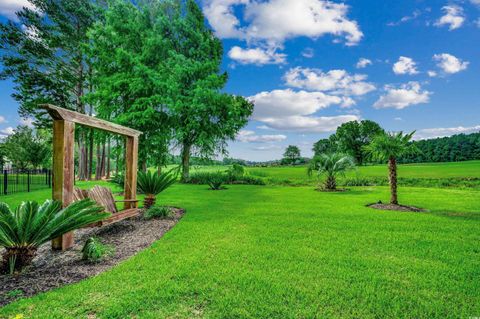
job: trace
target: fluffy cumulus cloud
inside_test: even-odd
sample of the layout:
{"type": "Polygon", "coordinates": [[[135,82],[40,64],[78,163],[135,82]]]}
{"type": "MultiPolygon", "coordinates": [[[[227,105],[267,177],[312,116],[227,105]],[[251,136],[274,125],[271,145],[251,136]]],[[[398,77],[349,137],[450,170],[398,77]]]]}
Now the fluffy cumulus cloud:
{"type": "Polygon", "coordinates": [[[333,116],[329,117],[325,116],[290,116],[282,118],[276,118],[264,119],[264,122],[271,127],[275,129],[281,130],[311,133],[318,133],[331,132],[335,131],[337,127],[344,123],[351,121],[355,121],[361,119],[356,115],[341,115],[339,116],[333,116]]]}
{"type": "Polygon", "coordinates": [[[286,54],[277,53],[272,50],[267,50],[259,48],[244,49],[235,45],[228,53],[228,55],[231,59],[240,63],[241,64],[255,64],[259,65],[270,64],[281,64],[285,63],[286,54]]]}
{"type": "Polygon", "coordinates": [[[7,127],[3,129],[0,129],[0,134],[5,135],[10,135],[14,133],[14,128],[12,127],[7,127]]]}
{"type": "Polygon", "coordinates": [[[480,132],[480,125],[476,125],[478,126],[464,127],[462,126],[446,128],[436,128],[422,129],[417,131],[414,137],[416,139],[427,139],[441,137],[445,137],[463,133],[466,134],[480,132]]]}
{"type": "Polygon", "coordinates": [[[291,69],[284,75],[285,84],[291,87],[315,91],[325,91],[335,95],[358,96],[364,95],[376,89],[373,84],[366,81],[367,75],[357,74],[350,75],[346,70],[331,70],[327,72],[317,69],[296,67],[291,69]]]}
{"type": "Polygon", "coordinates": [[[295,91],[291,89],[276,90],[259,93],[248,98],[255,103],[255,108],[253,116],[254,120],[262,122],[266,127],[286,131],[315,132],[323,132],[334,131],[338,125],[351,120],[357,120],[359,116],[353,115],[347,115],[328,117],[322,117],[314,116],[315,113],[332,105],[341,105],[346,101],[341,97],[330,95],[320,92],[295,91]]]}
{"type": "Polygon", "coordinates": [[[409,106],[414,105],[428,103],[430,99],[430,96],[432,93],[426,90],[422,90],[421,85],[417,82],[410,82],[399,87],[389,86],[391,85],[385,86],[385,94],[380,97],[374,104],[374,107],[378,109],[381,108],[388,108],[403,109],[409,106]]]}
{"type": "Polygon", "coordinates": [[[307,115],[312,114],[331,105],[342,103],[342,98],[325,94],[326,93],[318,92],[296,91],[290,89],[283,90],[275,90],[262,92],[248,98],[256,104],[253,115],[254,120],[264,121],[270,118],[275,118],[299,115],[307,115]]]}
{"type": "Polygon", "coordinates": [[[393,65],[393,72],[398,75],[408,74],[411,75],[418,74],[417,66],[415,61],[411,58],[403,56],[401,56],[397,62],[393,65]]]}
{"type": "Polygon", "coordinates": [[[262,48],[278,49],[283,47],[284,42],[289,39],[302,36],[316,38],[329,34],[339,39],[344,39],[347,45],[356,45],[362,39],[363,35],[356,21],[350,20],[347,16],[349,8],[347,5],[324,0],[271,0],[262,2],[251,0],[205,0],[203,10],[210,24],[215,31],[216,35],[222,38],[233,38],[243,40],[250,44],[254,44],[262,48]]]}
{"type": "Polygon", "coordinates": [[[15,13],[20,10],[24,7],[32,9],[34,8],[32,4],[27,0],[1,0],[0,3],[0,15],[6,16],[8,18],[12,19],[16,19],[16,17],[15,13]]]}
{"type": "Polygon", "coordinates": [[[464,12],[463,8],[457,5],[451,4],[453,5],[447,5],[442,8],[444,15],[435,22],[435,26],[441,27],[442,26],[448,26],[450,31],[460,28],[464,23],[466,18],[464,12]]]}
{"type": "Polygon", "coordinates": [[[460,59],[450,54],[444,53],[440,54],[437,54],[433,56],[433,60],[437,62],[437,65],[444,73],[449,74],[453,74],[467,69],[469,62],[460,60],[460,59]]]}
{"type": "Polygon", "coordinates": [[[278,142],[284,140],[287,138],[286,136],[281,134],[273,135],[257,135],[254,131],[248,130],[241,130],[237,135],[236,139],[241,142],[254,143],[278,142]]]}
{"type": "Polygon", "coordinates": [[[366,58],[360,58],[356,65],[356,68],[360,69],[365,68],[368,66],[373,64],[371,60],[366,58]]]}

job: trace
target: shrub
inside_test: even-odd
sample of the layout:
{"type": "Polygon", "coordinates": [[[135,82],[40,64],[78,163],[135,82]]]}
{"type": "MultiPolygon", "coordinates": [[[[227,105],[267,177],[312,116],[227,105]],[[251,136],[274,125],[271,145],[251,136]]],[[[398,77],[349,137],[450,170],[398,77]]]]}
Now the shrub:
{"type": "Polygon", "coordinates": [[[230,168],[226,170],[226,173],[230,182],[233,182],[242,178],[245,174],[245,170],[243,166],[238,164],[233,164],[230,168]]]}
{"type": "Polygon", "coordinates": [[[114,247],[103,244],[98,238],[92,237],[86,241],[84,246],[82,249],[82,259],[92,263],[98,262],[114,254],[114,247]]]}
{"type": "Polygon", "coordinates": [[[23,202],[15,211],[12,211],[9,206],[4,203],[0,203],[0,245],[5,248],[3,255],[3,267],[11,273],[15,271],[20,271],[32,261],[40,245],[71,231],[99,221],[110,216],[110,213],[103,212],[104,208],[97,206],[91,199],[85,199],[74,203],[63,209],[60,202],[48,200],[42,205],[32,201],[23,202]]]}
{"type": "Polygon", "coordinates": [[[210,189],[215,190],[220,190],[224,188],[222,187],[225,182],[226,177],[222,174],[214,173],[215,174],[210,174],[208,178],[207,179],[207,183],[210,187],[210,189]]]}
{"type": "Polygon", "coordinates": [[[156,200],[156,196],[169,187],[175,183],[177,179],[177,174],[170,170],[170,171],[158,174],[159,173],[152,173],[151,171],[143,172],[138,172],[138,187],[139,191],[145,194],[144,204],[144,208],[147,209],[155,205],[156,200]]]}
{"type": "Polygon", "coordinates": [[[124,188],[124,186],[125,176],[122,174],[121,173],[114,175],[109,181],[112,183],[116,184],[123,188],[124,188]]]}
{"type": "Polygon", "coordinates": [[[160,206],[153,206],[145,212],[144,216],[146,219],[159,218],[167,218],[172,216],[173,215],[173,211],[170,207],[160,206]]]}

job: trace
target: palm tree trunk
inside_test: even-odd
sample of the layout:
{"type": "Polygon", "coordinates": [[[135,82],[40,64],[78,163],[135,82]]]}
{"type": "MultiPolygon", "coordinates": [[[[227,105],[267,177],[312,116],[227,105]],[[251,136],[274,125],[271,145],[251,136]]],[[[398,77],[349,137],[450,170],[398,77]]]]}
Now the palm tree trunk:
{"type": "Polygon", "coordinates": [[[389,180],[391,195],[390,203],[396,205],[398,205],[397,186],[397,167],[396,158],[394,157],[390,157],[388,162],[389,176],[389,180]]]}
{"type": "Polygon", "coordinates": [[[328,190],[336,190],[336,181],[335,176],[328,176],[326,181],[325,184],[325,188],[328,190]]]}

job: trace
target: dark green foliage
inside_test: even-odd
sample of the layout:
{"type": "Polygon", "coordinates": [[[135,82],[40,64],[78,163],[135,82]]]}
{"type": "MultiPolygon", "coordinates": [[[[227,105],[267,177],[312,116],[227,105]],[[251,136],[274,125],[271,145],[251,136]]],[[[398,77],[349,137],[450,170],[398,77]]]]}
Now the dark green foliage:
{"type": "Polygon", "coordinates": [[[122,188],[124,187],[125,179],[125,177],[123,173],[119,173],[115,175],[110,179],[110,182],[118,185],[122,188]]]}
{"type": "Polygon", "coordinates": [[[334,139],[337,145],[337,150],[353,156],[357,164],[361,165],[367,160],[368,155],[363,148],[368,145],[375,136],[384,132],[380,125],[375,122],[368,120],[362,120],[361,122],[353,121],[345,123],[338,127],[334,139]]]}
{"type": "Polygon", "coordinates": [[[301,164],[296,162],[300,160],[301,157],[300,148],[294,145],[289,145],[286,149],[283,155],[282,164],[292,165],[295,164],[301,164]]]}
{"type": "Polygon", "coordinates": [[[168,218],[172,216],[173,215],[173,211],[170,207],[160,206],[153,206],[147,210],[144,214],[145,219],[160,218],[168,218]]]}
{"type": "Polygon", "coordinates": [[[245,170],[244,166],[237,164],[233,164],[230,168],[226,170],[226,173],[228,177],[228,180],[232,182],[238,180],[242,179],[242,176],[243,178],[245,174],[245,170]]]}
{"type": "Polygon", "coordinates": [[[113,247],[108,245],[103,244],[98,238],[94,237],[90,237],[85,243],[82,249],[82,259],[91,263],[99,262],[103,260],[107,257],[113,255],[115,251],[113,247]]]}
{"type": "Polygon", "coordinates": [[[438,162],[451,162],[471,160],[480,159],[480,132],[467,135],[463,134],[455,135],[448,137],[416,141],[414,143],[419,150],[420,151],[414,154],[410,154],[399,157],[398,162],[403,163],[438,162]]]}
{"type": "Polygon", "coordinates": [[[5,203],[0,203],[0,245],[6,249],[3,255],[4,268],[13,261],[15,266],[10,269],[20,270],[31,262],[39,246],[46,242],[71,231],[107,218],[111,214],[103,212],[103,208],[98,206],[90,199],[75,202],[66,208],[62,209],[60,202],[48,200],[42,205],[32,201],[23,202],[19,207],[13,211],[5,203]]]}
{"type": "Polygon", "coordinates": [[[34,168],[47,167],[49,163],[51,152],[51,148],[49,142],[46,137],[42,135],[40,131],[31,128],[27,126],[18,126],[11,135],[7,136],[2,144],[2,148],[6,159],[10,160],[16,168],[23,169],[30,167],[34,168]]]}

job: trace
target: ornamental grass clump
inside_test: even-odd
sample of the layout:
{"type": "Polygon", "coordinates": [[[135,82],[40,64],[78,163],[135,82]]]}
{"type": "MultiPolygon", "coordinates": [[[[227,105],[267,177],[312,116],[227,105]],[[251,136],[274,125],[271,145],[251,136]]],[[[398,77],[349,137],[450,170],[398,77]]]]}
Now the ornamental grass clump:
{"type": "Polygon", "coordinates": [[[0,203],[0,246],[5,248],[3,255],[3,270],[10,273],[20,271],[31,263],[39,247],[43,244],[66,233],[82,227],[102,220],[110,216],[110,213],[105,213],[103,208],[99,206],[89,198],[81,201],[75,202],[63,209],[61,203],[57,201],[47,200],[41,205],[33,201],[22,202],[15,210],[11,210],[9,206],[4,203],[0,203]]]}
{"type": "Polygon", "coordinates": [[[313,158],[309,165],[308,171],[308,175],[311,176],[315,171],[319,178],[325,175],[325,180],[321,188],[328,191],[335,191],[337,188],[337,177],[340,175],[344,176],[347,171],[355,168],[355,164],[354,160],[351,156],[338,153],[332,153],[328,154],[322,154],[313,158]]]}

